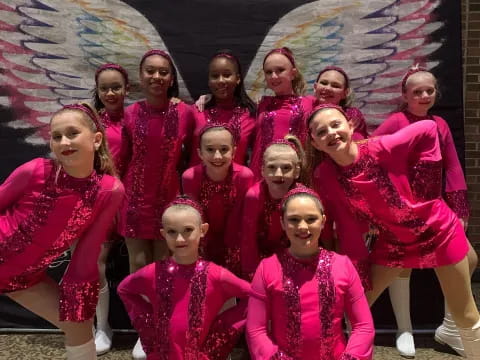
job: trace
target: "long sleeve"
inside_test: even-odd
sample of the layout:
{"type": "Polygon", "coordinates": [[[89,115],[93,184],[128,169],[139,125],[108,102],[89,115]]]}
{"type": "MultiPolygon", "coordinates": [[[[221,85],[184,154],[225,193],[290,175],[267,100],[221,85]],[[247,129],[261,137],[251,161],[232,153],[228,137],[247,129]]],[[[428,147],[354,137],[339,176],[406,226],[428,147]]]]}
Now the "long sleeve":
{"type": "Polygon", "coordinates": [[[467,197],[467,188],[464,175],[456,150],[452,135],[447,123],[441,117],[434,117],[437,123],[441,140],[441,150],[443,162],[443,167],[445,175],[445,192],[444,196],[445,200],[451,209],[456,213],[459,218],[468,218],[469,214],[469,207],[467,197]]]}
{"type": "Polygon", "coordinates": [[[251,356],[253,360],[282,359],[289,360],[293,360],[285,354],[281,352],[277,345],[273,343],[271,339],[268,335],[267,329],[269,320],[269,314],[267,302],[267,295],[265,286],[263,261],[257,269],[252,284],[252,292],[248,304],[246,331],[247,342],[249,347],[251,356]]]}
{"type": "Polygon", "coordinates": [[[4,212],[8,208],[12,206],[16,201],[24,195],[26,189],[27,189],[32,176],[37,166],[41,163],[43,163],[43,159],[35,159],[24,164],[20,166],[11,173],[4,183],[0,185],[0,213],[4,212]]]}
{"type": "Polygon", "coordinates": [[[198,201],[200,191],[202,175],[202,170],[201,165],[197,165],[190,168],[185,171],[182,175],[182,189],[183,193],[198,201]]]}
{"type": "Polygon", "coordinates": [[[347,316],[352,326],[352,331],[347,344],[344,354],[340,359],[371,360],[373,356],[373,344],[375,333],[372,316],[370,310],[360,279],[353,265],[349,259],[345,256],[345,270],[350,276],[350,286],[346,293],[345,306],[347,316]]]}
{"type": "Polygon", "coordinates": [[[259,204],[263,203],[264,199],[257,197],[260,196],[259,186],[257,185],[251,187],[245,196],[241,224],[242,224],[242,228],[240,232],[240,256],[242,277],[250,280],[253,276],[254,272],[260,261],[259,248],[258,250],[257,238],[259,210],[259,204]]]}
{"type": "Polygon", "coordinates": [[[122,183],[116,179],[112,179],[113,183],[113,187],[108,194],[103,195],[101,192],[99,196],[104,196],[101,204],[97,204],[99,208],[90,227],[85,232],[78,240],[69,265],[62,279],[60,286],[60,320],[80,322],[92,318],[95,312],[98,296],[98,292],[99,280],[97,260],[100,252],[100,246],[107,238],[111,225],[113,219],[124,196],[124,189],[122,183]]]}
{"type": "Polygon", "coordinates": [[[157,334],[155,330],[156,322],[154,309],[152,303],[156,300],[152,298],[152,293],[156,290],[154,289],[155,279],[155,262],[142,268],[136,272],[126,277],[119,285],[117,289],[118,294],[124,304],[133,326],[138,332],[144,349],[149,356],[149,360],[155,353],[156,349],[156,338],[157,334]]]}
{"type": "Polygon", "coordinates": [[[400,123],[400,121],[397,114],[393,114],[387,118],[379,127],[372,133],[372,137],[384,135],[392,134],[396,132],[402,127],[400,123]]]}
{"type": "Polygon", "coordinates": [[[345,109],[347,115],[349,119],[353,123],[354,127],[354,131],[353,138],[355,140],[359,140],[364,139],[368,137],[367,125],[364,117],[362,113],[358,108],[354,107],[349,107],[345,109]]]}

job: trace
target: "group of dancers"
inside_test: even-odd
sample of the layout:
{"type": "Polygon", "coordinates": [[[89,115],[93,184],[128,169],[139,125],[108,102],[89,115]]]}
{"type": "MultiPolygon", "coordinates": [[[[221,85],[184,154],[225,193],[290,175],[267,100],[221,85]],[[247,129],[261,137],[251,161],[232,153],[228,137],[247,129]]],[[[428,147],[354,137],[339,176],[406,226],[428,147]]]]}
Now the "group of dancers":
{"type": "Polygon", "coordinates": [[[209,63],[208,82],[211,93],[193,106],[179,100],[177,72],[169,54],[160,50],[148,50],[139,63],[139,76],[145,99],[123,108],[129,88],[129,74],[118,64],[104,64],[96,71],[93,106],[84,103],[65,106],[53,115],[50,124],[52,159],[35,159],[17,168],[0,187],[0,292],[63,330],[68,360],[91,360],[111,349],[113,332],[108,323],[109,290],[104,268],[112,243],[122,236],[128,249],[130,273],[116,289],[139,336],[132,355],[137,359],[226,359],[244,331],[252,359],[372,360],[375,329],[369,308],[388,286],[398,327],[396,346],[403,357],[416,356],[409,307],[409,276],[412,268],[434,268],[445,297],[445,318],[434,337],[470,360],[480,359],[480,317],[472,295],[470,279],[478,259],[465,234],[469,214],[464,177],[446,121],[429,113],[437,94],[437,81],[431,72],[415,66],[403,78],[401,93],[404,104],[370,135],[361,111],[351,105],[353,94],[346,71],[332,65],[321,70],[314,85],[314,96],[302,96],[306,86],[291,50],[281,47],[268,52],[263,64],[266,86],[274,92],[255,105],[245,91],[239,59],[227,49],[215,53],[209,63]],[[72,259],[59,285],[45,273],[51,261],[70,248],[72,259]],[[343,334],[344,318],[348,335],[343,334]]]}

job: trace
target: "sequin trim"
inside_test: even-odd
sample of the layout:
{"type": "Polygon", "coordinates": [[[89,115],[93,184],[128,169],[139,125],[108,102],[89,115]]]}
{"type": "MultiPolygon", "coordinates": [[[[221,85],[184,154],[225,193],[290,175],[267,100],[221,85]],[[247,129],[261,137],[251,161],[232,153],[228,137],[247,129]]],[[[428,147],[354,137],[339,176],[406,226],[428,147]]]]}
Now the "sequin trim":
{"type": "MultiPolygon", "coordinates": [[[[232,117],[227,121],[223,123],[229,124],[232,128],[234,132],[234,137],[238,143],[241,137],[241,118],[248,110],[237,105],[232,112],[232,117]]],[[[207,123],[220,123],[219,118],[218,107],[213,107],[205,110],[207,123]]]]}
{"type": "MultiPolygon", "coordinates": [[[[228,356],[236,344],[241,334],[241,332],[233,327],[225,325],[221,319],[217,319],[210,328],[209,333],[202,347],[202,353],[207,354],[209,360],[225,360],[228,356]]],[[[193,360],[198,358],[192,358],[193,360]]]]}
{"type": "Polygon", "coordinates": [[[241,275],[241,261],[240,248],[239,246],[236,246],[232,247],[228,247],[227,250],[225,262],[225,267],[230,271],[236,275],[239,276],[241,275]]]}
{"type": "Polygon", "coordinates": [[[205,304],[207,283],[207,279],[209,263],[200,259],[195,266],[195,271],[191,279],[191,283],[190,296],[188,308],[188,317],[189,327],[186,336],[185,360],[197,360],[197,354],[200,348],[200,337],[202,329],[204,325],[205,308],[205,304]]]}
{"type": "Polygon", "coordinates": [[[318,281],[318,287],[319,303],[321,307],[319,315],[321,324],[321,339],[319,351],[321,355],[320,358],[323,360],[333,359],[333,354],[332,350],[334,346],[333,340],[334,336],[332,324],[333,324],[333,311],[335,299],[335,289],[332,277],[332,260],[333,254],[322,249],[319,255],[318,266],[316,272],[316,277],[318,281]]]}
{"type": "Polygon", "coordinates": [[[287,355],[283,352],[281,351],[277,351],[275,354],[270,357],[270,360],[294,360],[293,358],[287,355]]]}
{"type": "Polygon", "coordinates": [[[87,320],[93,318],[97,303],[99,287],[98,281],[94,282],[68,283],[62,283],[59,290],[60,306],[59,305],[60,321],[71,321],[78,322],[87,320]]]}
{"type": "Polygon", "coordinates": [[[110,127],[115,126],[116,126],[120,123],[123,118],[124,115],[123,110],[121,112],[117,113],[109,113],[105,110],[103,108],[103,110],[99,112],[99,117],[100,115],[101,122],[105,130],[110,127]]]}
{"type": "Polygon", "coordinates": [[[160,359],[168,359],[169,355],[169,346],[170,344],[169,339],[170,327],[169,325],[173,309],[172,298],[173,290],[173,286],[175,275],[178,270],[178,265],[170,259],[158,262],[157,267],[156,285],[158,294],[158,323],[153,326],[157,330],[155,342],[156,346],[155,347],[160,356],[160,359]]]}
{"type": "Polygon", "coordinates": [[[259,115],[260,118],[263,114],[263,118],[260,127],[260,148],[254,159],[252,159],[252,163],[250,167],[259,173],[259,170],[261,166],[261,160],[266,147],[270,144],[273,139],[275,122],[275,118],[277,117],[277,112],[285,102],[289,105],[291,114],[289,122],[289,129],[288,133],[296,135],[300,139],[302,143],[305,141],[306,133],[304,127],[304,110],[302,104],[302,97],[291,95],[293,96],[279,97],[274,96],[268,97],[264,97],[262,101],[266,109],[259,115]]]}
{"type": "Polygon", "coordinates": [[[157,341],[157,329],[154,317],[154,315],[149,313],[142,313],[133,319],[132,324],[137,331],[141,340],[143,350],[144,350],[147,355],[158,352],[159,351],[157,341]]]}
{"type": "Polygon", "coordinates": [[[445,192],[444,198],[448,206],[456,213],[459,218],[469,218],[470,214],[469,204],[467,196],[467,190],[459,190],[457,191],[445,192]]]}
{"type": "Polygon", "coordinates": [[[347,353],[343,353],[339,359],[340,360],[361,360],[361,359],[353,355],[347,353]]]}
{"type": "Polygon", "coordinates": [[[136,150],[131,161],[133,164],[133,177],[132,190],[128,197],[128,206],[126,214],[126,236],[132,238],[137,238],[138,227],[141,225],[140,210],[145,205],[144,192],[145,160],[147,152],[148,123],[152,116],[160,114],[164,116],[162,142],[158,145],[163,156],[158,159],[160,166],[156,167],[159,181],[155,199],[156,220],[157,218],[155,233],[159,233],[161,227],[160,220],[160,214],[164,207],[176,194],[168,195],[169,188],[168,184],[175,180],[176,172],[176,165],[173,161],[175,154],[175,149],[179,146],[178,131],[178,106],[170,101],[167,111],[158,111],[150,107],[144,102],[140,102],[137,113],[137,117],[133,134],[133,145],[136,150]]]}
{"type": "Polygon", "coordinates": [[[436,199],[441,197],[442,189],[442,160],[436,161],[427,161],[421,160],[409,169],[409,182],[415,199],[422,201],[427,201],[436,199]]]}
{"type": "MultiPolygon", "coordinates": [[[[349,167],[343,168],[334,163],[338,170],[339,175],[338,180],[345,192],[347,200],[359,218],[366,220],[372,224],[380,230],[380,238],[388,242],[389,254],[388,264],[394,267],[401,267],[406,253],[406,248],[405,244],[397,239],[393,233],[389,231],[388,225],[384,223],[380,217],[376,216],[370,204],[365,198],[352,179],[361,174],[377,185],[378,192],[388,205],[395,222],[408,230],[421,241],[420,235],[425,234],[428,228],[424,220],[416,216],[411,209],[401,198],[391,181],[386,170],[379,166],[373,157],[369,154],[368,145],[369,142],[358,143],[359,151],[359,157],[357,161],[349,167]]],[[[434,241],[433,237],[427,238],[423,237],[423,242],[421,245],[425,251],[434,247],[434,241]]]]}
{"type": "Polygon", "coordinates": [[[369,260],[365,260],[351,260],[360,278],[363,287],[365,291],[369,291],[372,290],[371,273],[371,264],[369,260]]]}

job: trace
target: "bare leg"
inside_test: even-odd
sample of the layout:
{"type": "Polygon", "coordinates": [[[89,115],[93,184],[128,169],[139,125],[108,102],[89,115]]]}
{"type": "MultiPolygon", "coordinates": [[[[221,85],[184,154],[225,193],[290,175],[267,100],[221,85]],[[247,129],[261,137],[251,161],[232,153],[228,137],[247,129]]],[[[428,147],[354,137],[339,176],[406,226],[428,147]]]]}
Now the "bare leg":
{"type": "Polygon", "coordinates": [[[48,321],[60,329],[65,333],[66,346],[79,346],[93,340],[92,327],[93,322],[92,319],[82,322],[59,321],[59,303],[58,286],[53,280],[46,278],[45,280],[27,289],[6,294],[13,300],[34,313],[48,321]]]}
{"type": "Polygon", "coordinates": [[[372,290],[366,292],[366,296],[369,304],[371,307],[373,304],[383,292],[400,273],[406,269],[400,268],[393,268],[375,264],[373,264],[371,269],[372,285],[372,290]]]}
{"type": "Polygon", "coordinates": [[[153,241],[153,257],[154,261],[166,259],[170,254],[168,247],[165,240],[164,239],[161,239],[153,241]]]}
{"type": "Polygon", "coordinates": [[[125,241],[128,249],[129,257],[130,273],[133,273],[148,264],[153,262],[153,245],[154,241],[152,240],[126,238],[125,241]]]}

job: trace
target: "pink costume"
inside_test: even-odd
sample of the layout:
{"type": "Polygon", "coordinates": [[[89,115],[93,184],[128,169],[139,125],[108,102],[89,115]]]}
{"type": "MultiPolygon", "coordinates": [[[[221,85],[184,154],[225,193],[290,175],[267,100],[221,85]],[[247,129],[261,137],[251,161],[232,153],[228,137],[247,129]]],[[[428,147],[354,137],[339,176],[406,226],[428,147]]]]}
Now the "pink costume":
{"type": "Polygon", "coordinates": [[[445,182],[443,192],[443,197],[446,202],[459,218],[469,218],[469,206],[467,196],[467,188],[462,168],[459,161],[451,132],[447,123],[443,118],[437,116],[427,115],[424,117],[419,117],[407,111],[395,113],[385,120],[376,130],[372,135],[375,136],[394,133],[412,123],[422,120],[429,119],[435,121],[437,125],[440,144],[440,148],[443,161],[443,167],[445,182]]]}
{"type": "Polygon", "coordinates": [[[317,360],[371,360],[373,355],[374,330],[372,316],[357,273],[347,257],[320,248],[319,254],[308,259],[297,260],[287,249],[262,261],[256,271],[252,285],[252,294],[248,303],[247,339],[253,360],[275,359],[298,360],[302,359],[317,360]],[[352,324],[352,331],[347,343],[343,333],[342,324],[345,312],[352,324]]]}
{"type": "Polygon", "coordinates": [[[256,127],[256,135],[253,146],[252,159],[250,165],[256,180],[261,180],[261,167],[263,154],[267,146],[274,140],[284,138],[285,135],[290,134],[296,135],[304,144],[306,137],[306,120],[312,110],[314,98],[310,96],[303,97],[292,95],[286,96],[264,96],[261,100],[258,106],[258,113],[256,127]]]}
{"type": "Polygon", "coordinates": [[[203,238],[200,250],[206,259],[221,265],[226,265],[231,271],[239,272],[240,254],[240,245],[235,243],[238,238],[234,235],[240,231],[241,204],[246,192],[253,182],[253,175],[250,169],[233,162],[229,173],[223,182],[215,182],[209,179],[203,164],[197,165],[185,171],[182,177],[183,191],[201,204],[205,210],[206,220],[209,224],[207,235],[203,238]]]}
{"type": "Polygon", "coordinates": [[[313,187],[320,196],[325,210],[326,218],[326,223],[322,231],[321,238],[327,240],[332,240],[335,232],[338,241],[336,250],[341,254],[348,256],[357,270],[365,290],[371,290],[369,251],[366,245],[366,239],[371,236],[368,221],[357,219],[351,211],[346,198],[337,196],[343,190],[335,178],[325,175],[325,168],[331,166],[325,161],[317,166],[314,172],[313,179],[313,187]]]}
{"type": "Polygon", "coordinates": [[[225,359],[235,344],[245,324],[246,299],[250,292],[250,284],[236,277],[225,269],[205,260],[198,260],[190,265],[179,265],[171,258],[147,265],[123,280],[118,287],[118,293],[125,305],[133,325],[138,332],[148,360],[192,360],[225,359]],[[225,302],[232,297],[242,298],[240,304],[218,315],[225,302]]]}
{"type": "Polygon", "coordinates": [[[11,292],[28,288],[40,282],[47,276],[45,272],[50,263],[75,244],[70,263],[59,286],[59,294],[60,298],[59,311],[60,320],[81,322],[93,317],[97,303],[98,289],[98,268],[97,261],[101,243],[105,241],[113,218],[122,200],[124,191],[121,182],[110,175],[100,175],[95,172],[85,178],[75,178],[70,176],[57,166],[53,160],[37,158],[17,168],[0,187],[0,293],[11,292]]]}
{"type": "MultiPolygon", "coordinates": [[[[373,263],[391,267],[418,268],[436,267],[456,263],[464,258],[468,250],[468,245],[462,225],[455,214],[441,198],[441,180],[442,161],[435,122],[428,120],[417,122],[402,129],[394,134],[365,140],[359,144],[359,153],[354,163],[343,168],[328,158],[322,164],[322,177],[329,177],[337,181],[341,190],[336,192],[333,200],[349,204],[349,208],[360,218],[367,221],[379,230],[379,237],[374,245],[370,258],[373,263]]],[[[335,191],[328,188],[329,193],[335,191]]]]}
{"type": "Polygon", "coordinates": [[[289,246],[289,242],[281,226],[280,221],[281,214],[280,207],[281,199],[275,199],[271,198],[267,185],[263,179],[253,185],[246,194],[243,205],[242,228],[239,235],[241,239],[240,248],[240,253],[242,276],[247,279],[251,279],[261,259],[272,255],[278,251],[289,246]]]}
{"type": "Polygon", "coordinates": [[[242,108],[238,106],[231,108],[226,108],[218,105],[212,108],[208,108],[201,112],[194,106],[195,128],[193,140],[193,144],[191,150],[190,167],[197,165],[201,162],[197,150],[200,146],[199,141],[199,134],[203,127],[208,123],[230,124],[238,137],[235,154],[234,161],[239,164],[244,165],[246,161],[248,147],[252,145],[255,127],[255,117],[251,116],[247,108],[242,108]]]}
{"type": "Polygon", "coordinates": [[[123,128],[123,119],[124,115],[123,110],[118,113],[110,113],[103,109],[99,113],[101,120],[102,125],[104,126],[109,149],[115,164],[115,166],[119,174],[121,174],[125,164],[124,153],[126,150],[124,146],[122,146],[123,140],[122,130],[123,128]]]}
{"type": "Polygon", "coordinates": [[[125,173],[122,179],[125,185],[126,199],[121,207],[119,229],[120,234],[129,238],[152,239],[160,239],[160,225],[161,214],[165,206],[178,195],[180,188],[180,177],[178,173],[178,168],[181,161],[182,145],[189,144],[194,123],[191,107],[182,102],[177,104],[169,103],[167,109],[160,109],[150,105],[145,101],[141,101],[128,106],[125,111],[124,128],[126,143],[130,160],[126,167],[125,173]]]}

